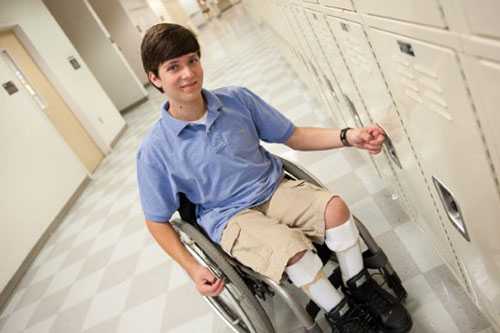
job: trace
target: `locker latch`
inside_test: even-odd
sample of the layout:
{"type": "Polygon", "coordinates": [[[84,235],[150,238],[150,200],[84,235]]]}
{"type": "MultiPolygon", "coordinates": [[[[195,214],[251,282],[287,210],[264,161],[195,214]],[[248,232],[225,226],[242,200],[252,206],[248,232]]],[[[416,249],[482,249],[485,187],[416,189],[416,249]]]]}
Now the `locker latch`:
{"type": "Polygon", "coordinates": [[[9,81],[4,83],[3,82],[2,86],[6,91],[9,95],[13,95],[14,93],[18,92],[18,88],[17,87],[12,81],[9,81]]]}
{"type": "Polygon", "coordinates": [[[432,179],[441,200],[443,207],[446,212],[449,219],[452,224],[466,240],[470,242],[470,239],[465,223],[460,207],[457,201],[454,196],[448,188],[440,181],[436,177],[432,176],[432,179]]]}
{"type": "Polygon", "coordinates": [[[409,43],[404,42],[400,41],[397,41],[400,51],[405,54],[415,57],[415,54],[412,45],[409,43]]]}
{"type": "Polygon", "coordinates": [[[80,68],[81,67],[79,63],[76,59],[75,57],[71,56],[69,58],[68,56],[68,60],[72,67],[76,70],[80,68]]]}

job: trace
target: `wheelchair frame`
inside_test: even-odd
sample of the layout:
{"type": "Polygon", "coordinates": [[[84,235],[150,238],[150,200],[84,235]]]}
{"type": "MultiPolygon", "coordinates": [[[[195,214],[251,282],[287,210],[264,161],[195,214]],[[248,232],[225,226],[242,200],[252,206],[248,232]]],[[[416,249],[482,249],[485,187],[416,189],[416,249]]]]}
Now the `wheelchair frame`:
{"type": "MultiPolygon", "coordinates": [[[[179,210],[182,219],[173,219],[173,225],[180,234],[183,243],[199,262],[208,267],[218,277],[224,278],[232,283],[226,283],[225,292],[228,299],[222,302],[220,297],[204,297],[210,305],[235,332],[253,332],[260,333],[267,332],[271,333],[275,331],[269,318],[256,297],[264,300],[268,296],[279,295],[298,319],[306,331],[312,333],[323,332],[315,320],[319,308],[311,301],[304,309],[283,285],[287,278],[285,273],[280,284],[254,271],[238,262],[227,254],[216,244],[212,243],[200,226],[196,224],[195,206],[181,193],[181,204],[179,210]],[[253,311],[247,311],[243,309],[241,303],[246,303],[246,307],[252,307],[253,311]],[[236,311],[239,318],[232,318],[236,311]],[[253,323],[251,317],[255,317],[253,323]]],[[[364,263],[366,268],[379,270],[388,286],[400,301],[405,301],[407,294],[399,277],[383,251],[378,245],[362,222],[353,215],[354,220],[367,249],[363,254],[364,263]]],[[[280,157],[282,161],[286,176],[295,179],[302,179],[321,188],[326,188],[317,178],[298,165],[280,157]]],[[[330,260],[336,261],[336,256],[323,245],[315,244],[319,255],[325,265],[330,260]]],[[[337,267],[329,278],[337,288],[341,285],[340,271],[337,267]]]]}

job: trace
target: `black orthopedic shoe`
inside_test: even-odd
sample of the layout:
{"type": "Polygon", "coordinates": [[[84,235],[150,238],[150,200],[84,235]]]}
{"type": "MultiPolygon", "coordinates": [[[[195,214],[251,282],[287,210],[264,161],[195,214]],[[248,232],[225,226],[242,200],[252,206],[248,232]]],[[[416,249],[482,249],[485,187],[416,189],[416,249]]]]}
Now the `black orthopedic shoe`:
{"type": "Polygon", "coordinates": [[[361,272],[347,281],[347,286],[344,290],[345,294],[350,296],[357,303],[364,306],[379,322],[383,331],[387,333],[402,333],[410,331],[412,324],[412,320],[406,309],[398,302],[397,298],[381,287],[369,274],[365,268],[361,272]]]}
{"type": "Polygon", "coordinates": [[[340,303],[327,313],[326,312],[325,316],[332,329],[332,333],[377,333],[381,332],[378,322],[370,313],[363,308],[363,306],[349,301],[347,295],[340,303]]]}

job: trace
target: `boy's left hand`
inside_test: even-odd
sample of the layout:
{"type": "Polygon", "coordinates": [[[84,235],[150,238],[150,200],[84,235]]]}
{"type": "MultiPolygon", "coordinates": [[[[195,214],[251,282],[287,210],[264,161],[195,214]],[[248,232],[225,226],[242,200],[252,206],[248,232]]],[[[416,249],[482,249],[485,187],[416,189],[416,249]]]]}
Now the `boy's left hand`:
{"type": "Polygon", "coordinates": [[[383,143],[385,139],[385,132],[379,127],[375,125],[371,125],[363,128],[353,128],[347,132],[347,141],[354,147],[361,149],[367,150],[369,153],[374,155],[380,153],[383,143]]]}

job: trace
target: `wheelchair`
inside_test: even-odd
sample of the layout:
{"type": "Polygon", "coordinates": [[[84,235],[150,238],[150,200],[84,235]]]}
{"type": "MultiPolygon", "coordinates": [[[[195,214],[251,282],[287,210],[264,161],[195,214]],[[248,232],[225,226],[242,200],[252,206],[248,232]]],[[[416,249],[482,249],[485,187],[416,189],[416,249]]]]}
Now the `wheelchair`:
{"type": "MultiPolygon", "coordinates": [[[[195,205],[189,201],[184,194],[180,194],[180,207],[178,211],[181,217],[172,221],[174,227],[180,236],[182,242],[197,261],[207,267],[219,278],[223,278],[225,282],[225,287],[222,293],[214,297],[204,297],[208,303],[228,326],[235,332],[242,333],[272,333],[276,332],[269,317],[259,301],[263,301],[278,294],[298,319],[306,332],[314,333],[323,332],[315,320],[320,310],[318,306],[310,300],[306,307],[301,306],[298,300],[287,290],[286,285],[289,281],[284,272],[280,284],[250,269],[225,253],[219,245],[213,243],[206,235],[204,231],[196,222],[195,205]]],[[[364,264],[367,269],[382,278],[382,283],[402,302],[406,299],[407,293],[399,277],[391,265],[387,257],[360,220],[352,216],[359,230],[361,238],[366,246],[363,255],[364,264]]],[[[318,179],[299,166],[281,157],[285,176],[291,179],[301,179],[320,187],[326,188],[318,179]]],[[[330,261],[336,262],[335,254],[324,245],[314,244],[318,253],[324,265],[330,261]]],[[[340,270],[338,264],[329,279],[337,289],[342,283],[340,270]]]]}

